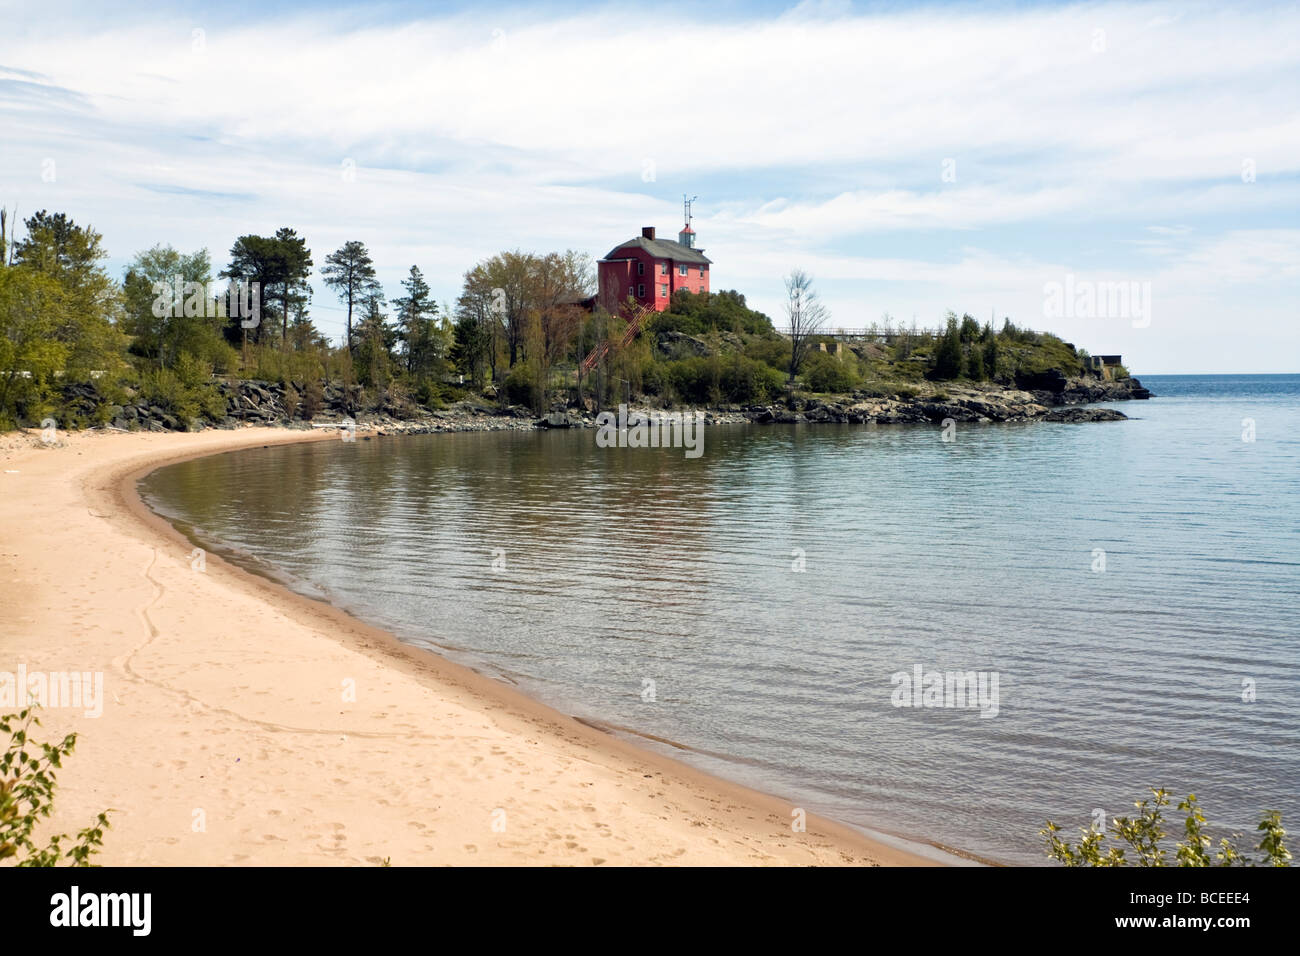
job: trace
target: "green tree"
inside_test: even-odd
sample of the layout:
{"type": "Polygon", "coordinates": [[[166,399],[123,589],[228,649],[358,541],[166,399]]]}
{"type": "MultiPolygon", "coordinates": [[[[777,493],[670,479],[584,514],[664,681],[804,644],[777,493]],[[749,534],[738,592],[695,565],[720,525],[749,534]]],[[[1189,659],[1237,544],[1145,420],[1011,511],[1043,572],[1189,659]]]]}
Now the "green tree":
{"type": "Polygon", "coordinates": [[[357,328],[357,354],[358,380],[364,385],[375,387],[385,387],[392,381],[394,361],[393,350],[397,343],[397,331],[387,320],[387,316],[383,311],[384,299],[382,293],[375,289],[364,302],[365,313],[357,328]]]}
{"type": "Polygon", "coordinates": [[[334,289],[339,298],[347,307],[347,330],[346,345],[350,353],[353,343],[353,313],[355,307],[365,302],[379,287],[374,263],[364,243],[354,240],[349,241],[328,256],[321,272],[326,284],[334,289]]]}
{"type": "Polygon", "coordinates": [[[460,373],[468,377],[476,387],[483,387],[488,347],[490,339],[489,333],[480,320],[473,315],[461,312],[457,314],[452,330],[452,343],[450,351],[450,358],[454,368],[460,373]]]}
{"type": "Polygon", "coordinates": [[[295,309],[295,313],[289,328],[289,335],[291,346],[295,351],[324,351],[329,349],[329,341],[316,327],[306,312],[305,303],[300,303],[295,309]]]}
{"type": "Polygon", "coordinates": [[[225,321],[224,315],[216,315],[215,303],[207,299],[207,285],[211,280],[211,262],[206,248],[186,255],[170,246],[157,245],[137,254],[127,268],[123,282],[124,313],[122,327],[132,338],[131,351],[154,360],[161,367],[173,366],[183,350],[199,357],[212,349],[225,321]],[[176,301],[177,279],[180,283],[180,300],[176,301]]]}
{"type": "Polygon", "coordinates": [[[88,380],[92,372],[114,372],[121,368],[125,342],[117,325],[121,307],[120,289],[100,263],[108,256],[102,247],[102,236],[91,228],[78,226],[63,213],[49,214],[43,210],[26,220],[27,236],[16,244],[14,269],[31,271],[47,277],[57,284],[60,293],[55,300],[43,300],[54,321],[52,337],[67,349],[62,368],[66,380],[88,380]]]}
{"type": "Polygon", "coordinates": [[[985,340],[982,348],[983,354],[983,365],[988,378],[997,379],[998,375],[999,349],[997,337],[991,333],[991,329],[986,326],[985,340]]]}
{"type": "Polygon", "coordinates": [[[25,422],[37,421],[46,413],[58,372],[64,368],[69,351],[68,345],[57,338],[57,319],[62,297],[60,287],[54,279],[28,269],[0,268],[0,431],[25,422]]]}
{"type": "Polygon", "coordinates": [[[504,305],[503,295],[498,295],[484,264],[480,263],[465,273],[462,290],[457,300],[453,352],[458,371],[473,377],[480,385],[485,375],[494,383],[497,378],[497,358],[499,337],[503,330],[501,315],[504,305]]]}
{"type": "Polygon", "coordinates": [[[446,351],[445,334],[437,320],[438,306],[431,296],[429,287],[418,267],[412,264],[408,277],[401,282],[407,294],[392,301],[397,310],[397,335],[405,368],[408,374],[417,380],[427,379],[439,371],[446,351]]]}
{"type": "MultiPolygon", "coordinates": [[[[280,278],[282,267],[279,244],[276,239],[254,235],[246,235],[237,238],[230,251],[230,264],[220,273],[221,277],[256,285],[258,295],[265,301],[270,296],[270,291],[280,278]]],[[[227,336],[233,342],[248,342],[248,329],[243,326],[244,318],[232,318],[226,326],[227,336]]],[[[264,342],[267,325],[268,311],[265,305],[261,310],[261,321],[253,329],[252,340],[257,344],[264,342]]]]}
{"type": "Polygon", "coordinates": [[[282,345],[288,349],[288,327],[291,308],[299,302],[305,303],[310,295],[309,281],[313,260],[304,238],[298,236],[294,229],[283,227],[276,231],[274,242],[276,271],[275,278],[280,290],[280,313],[282,333],[282,345]]]}
{"type": "Polygon", "coordinates": [[[938,380],[949,380],[958,377],[962,371],[962,350],[959,327],[955,315],[949,313],[946,330],[939,342],[934,355],[933,377],[938,380]]]}
{"type": "Polygon", "coordinates": [[[959,334],[960,340],[963,344],[972,342],[979,338],[981,334],[981,329],[978,322],[973,317],[968,314],[964,314],[961,320],[959,334]]]}

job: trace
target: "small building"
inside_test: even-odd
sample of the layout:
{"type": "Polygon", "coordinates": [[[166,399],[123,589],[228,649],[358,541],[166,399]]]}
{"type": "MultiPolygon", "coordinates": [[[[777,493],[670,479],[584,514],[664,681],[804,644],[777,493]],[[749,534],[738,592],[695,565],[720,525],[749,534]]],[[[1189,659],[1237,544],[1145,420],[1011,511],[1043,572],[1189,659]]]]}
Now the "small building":
{"type": "Polygon", "coordinates": [[[653,226],[643,227],[640,235],[617,246],[597,262],[599,303],[609,312],[616,313],[630,299],[647,310],[662,311],[668,308],[673,293],[682,288],[692,292],[708,292],[710,288],[709,266],[711,262],[696,245],[696,234],[687,221],[676,240],[659,239],[653,226]]]}

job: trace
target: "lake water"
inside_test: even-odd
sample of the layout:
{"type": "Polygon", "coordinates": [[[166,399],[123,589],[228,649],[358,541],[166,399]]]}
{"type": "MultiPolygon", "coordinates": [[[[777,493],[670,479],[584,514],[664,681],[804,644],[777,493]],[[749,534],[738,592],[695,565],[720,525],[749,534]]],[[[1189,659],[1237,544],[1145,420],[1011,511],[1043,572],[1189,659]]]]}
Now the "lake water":
{"type": "Polygon", "coordinates": [[[707,429],[700,458],[676,449],[597,448],[594,431],[466,433],[256,449],[164,468],[142,483],[146,499],[210,547],[277,574],[400,636],[507,679],[568,713],[677,742],[673,755],[856,826],[949,845],[1002,863],[1043,862],[1039,830],[1048,817],[1076,832],[1097,808],[1121,816],[1152,785],[1197,794],[1212,821],[1249,834],[1263,809],[1279,809],[1294,832],[1300,825],[1300,376],[1144,376],[1156,400],[1117,404],[1132,421],[1085,424],[960,425],[949,443],[935,426],[723,426],[707,429]],[[976,671],[997,679],[997,707],[895,707],[897,677],[921,671],[976,671]]]}

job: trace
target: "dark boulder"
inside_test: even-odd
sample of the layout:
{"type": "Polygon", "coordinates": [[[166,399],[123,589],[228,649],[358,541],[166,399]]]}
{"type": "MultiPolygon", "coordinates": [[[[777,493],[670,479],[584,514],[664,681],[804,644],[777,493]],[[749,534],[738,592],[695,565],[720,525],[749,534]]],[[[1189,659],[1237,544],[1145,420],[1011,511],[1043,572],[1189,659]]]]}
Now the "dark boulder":
{"type": "Polygon", "coordinates": [[[1127,416],[1116,410],[1108,408],[1070,406],[1050,410],[1044,417],[1044,421],[1062,423],[1076,423],[1126,420],[1127,416]]]}

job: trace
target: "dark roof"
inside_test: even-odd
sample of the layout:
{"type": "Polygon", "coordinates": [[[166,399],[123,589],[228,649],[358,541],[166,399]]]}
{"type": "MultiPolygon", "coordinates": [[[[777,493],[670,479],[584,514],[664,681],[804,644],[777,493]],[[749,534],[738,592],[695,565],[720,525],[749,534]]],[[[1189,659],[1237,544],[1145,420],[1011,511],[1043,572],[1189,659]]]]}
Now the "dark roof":
{"type": "Polygon", "coordinates": [[[699,251],[686,246],[674,240],[658,239],[652,240],[638,236],[615,247],[604,259],[609,260],[621,258],[618,254],[623,250],[633,247],[638,247],[648,252],[654,257],[660,259],[670,259],[680,262],[703,263],[711,263],[711,261],[699,251]]]}

